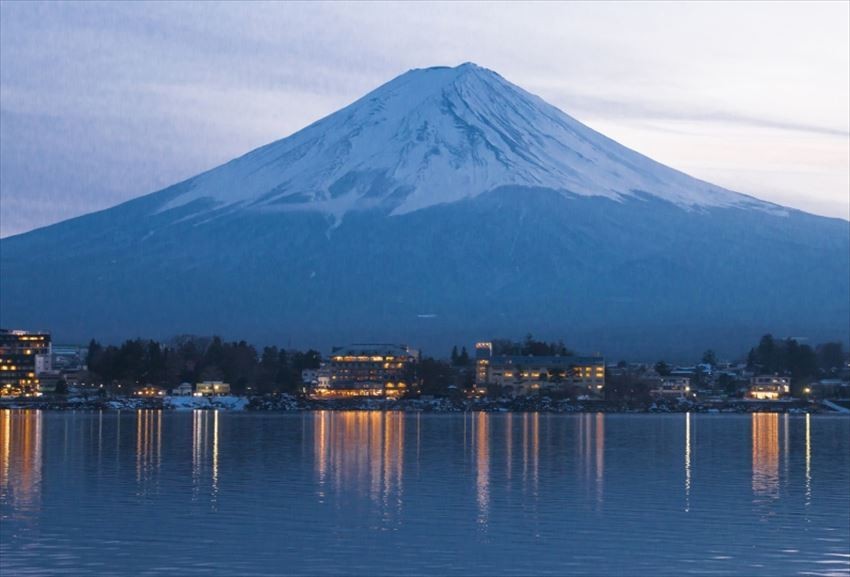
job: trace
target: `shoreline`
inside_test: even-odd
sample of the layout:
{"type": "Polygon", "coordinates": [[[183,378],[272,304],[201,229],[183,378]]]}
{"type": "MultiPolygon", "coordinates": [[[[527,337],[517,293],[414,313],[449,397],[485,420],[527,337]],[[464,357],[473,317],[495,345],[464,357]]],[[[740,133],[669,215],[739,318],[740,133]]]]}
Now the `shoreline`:
{"type": "Polygon", "coordinates": [[[381,400],[372,399],[314,400],[284,394],[264,397],[233,396],[211,397],[170,397],[147,399],[132,398],[90,399],[79,398],[59,399],[0,399],[0,410],[91,411],[152,410],[181,412],[199,410],[216,410],[247,413],[332,411],[395,411],[417,413],[442,413],[487,412],[501,413],[538,412],[562,414],[585,413],[660,414],[669,413],[744,414],[760,412],[799,414],[819,414],[850,415],[850,411],[842,413],[819,402],[796,399],[781,401],[757,401],[738,399],[722,401],[632,403],[598,400],[553,400],[548,398],[488,399],[453,399],[447,398],[423,399],[381,400]]]}

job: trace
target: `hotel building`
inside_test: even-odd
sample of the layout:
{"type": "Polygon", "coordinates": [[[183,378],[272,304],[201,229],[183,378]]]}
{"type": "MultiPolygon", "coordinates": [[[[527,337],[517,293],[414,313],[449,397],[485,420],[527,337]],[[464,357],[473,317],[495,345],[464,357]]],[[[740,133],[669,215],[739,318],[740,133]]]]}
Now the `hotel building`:
{"type": "Polygon", "coordinates": [[[488,342],[478,342],[476,346],[476,390],[485,390],[489,386],[497,385],[509,394],[520,396],[541,390],[569,392],[580,395],[601,396],[605,385],[605,368],[603,356],[571,356],[494,355],[492,344],[488,342]]]}
{"type": "Polygon", "coordinates": [[[419,352],[404,345],[380,344],[356,344],[351,346],[334,348],[328,361],[319,372],[317,380],[309,389],[310,397],[317,398],[382,397],[398,398],[417,386],[416,371],[419,360],[419,352]]]}
{"type": "Polygon", "coordinates": [[[34,332],[19,330],[0,329],[0,395],[38,395],[40,382],[38,375],[51,370],[51,335],[46,332],[34,332]]]}
{"type": "Polygon", "coordinates": [[[791,379],[788,377],[765,375],[751,377],[751,385],[747,396],[752,399],[759,400],[777,400],[782,397],[790,395],[791,379]]]}

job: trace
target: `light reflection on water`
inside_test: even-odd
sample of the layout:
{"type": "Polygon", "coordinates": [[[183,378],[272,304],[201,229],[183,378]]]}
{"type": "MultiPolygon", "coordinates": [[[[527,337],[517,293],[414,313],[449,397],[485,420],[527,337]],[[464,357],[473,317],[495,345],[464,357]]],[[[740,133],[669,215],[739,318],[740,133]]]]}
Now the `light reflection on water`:
{"type": "Polygon", "coordinates": [[[474,439],[476,458],[476,476],[477,502],[479,510],[478,519],[479,524],[486,528],[488,520],[490,501],[490,447],[489,414],[482,412],[473,415],[476,433],[474,439]]]}
{"type": "Polygon", "coordinates": [[[685,450],[684,458],[685,462],[684,473],[685,480],[684,484],[685,490],[685,512],[690,511],[691,473],[692,475],[691,466],[692,451],[691,438],[691,414],[687,413],[685,416],[685,450]]]}
{"type": "Polygon", "coordinates": [[[0,574],[280,574],[581,574],[678,575],[686,573],[753,575],[799,574],[850,575],[850,419],[764,414],[744,416],[705,415],[501,414],[426,415],[391,412],[320,412],[292,415],[231,414],[215,411],[46,414],[38,411],[0,411],[0,574]]]}
{"type": "MultiPolygon", "coordinates": [[[[0,429],[2,433],[0,459],[0,498],[3,502],[13,499],[16,505],[11,514],[37,510],[40,504],[42,481],[42,413],[39,411],[25,410],[14,416],[7,411],[0,411],[0,429]]],[[[0,519],[6,519],[6,510],[0,519]]]]}
{"type": "MultiPolygon", "coordinates": [[[[219,484],[219,411],[193,410],[192,415],[192,499],[196,501],[201,498],[202,492],[208,491],[206,495],[214,508],[218,496],[219,484]]],[[[159,413],[157,433],[161,438],[161,411],[151,411],[151,413],[159,413]]]]}
{"type": "Polygon", "coordinates": [[[779,433],[778,429],[779,415],[775,413],[753,413],[752,418],[752,441],[753,469],[752,484],[754,495],[778,498],[779,494],[779,433]]]}

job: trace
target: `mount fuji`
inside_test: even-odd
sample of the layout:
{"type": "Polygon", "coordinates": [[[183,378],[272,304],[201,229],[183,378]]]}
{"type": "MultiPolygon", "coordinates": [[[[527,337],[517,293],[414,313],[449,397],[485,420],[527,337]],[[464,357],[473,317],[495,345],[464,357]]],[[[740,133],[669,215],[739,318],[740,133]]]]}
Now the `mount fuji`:
{"type": "Polygon", "coordinates": [[[410,70],[342,109],[289,136],[173,186],[114,207],[0,241],[0,310],[3,325],[51,329],[59,341],[116,340],[134,336],[164,338],[178,333],[215,334],[258,342],[320,347],[353,341],[399,341],[421,346],[438,355],[453,344],[501,336],[561,338],[574,348],[617,356],[686,356],[710,347],[727,354],[740,353],[764,332],[821,340],[850,338],[850,223],[796,211],[700,181],[620,145],[489,70],[469,63],[458,66],[410,70]]]}

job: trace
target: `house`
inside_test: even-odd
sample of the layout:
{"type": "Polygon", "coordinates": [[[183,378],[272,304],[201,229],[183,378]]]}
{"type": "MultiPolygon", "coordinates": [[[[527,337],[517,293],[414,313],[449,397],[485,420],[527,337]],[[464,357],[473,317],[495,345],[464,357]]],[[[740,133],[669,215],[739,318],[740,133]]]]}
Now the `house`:
{"type": "Polygon", "coordinates": [[[308,369],[303,369],[301,373],[301,379],[303,384],[307,385],[316,384],[318,381],[319,369],[310,368],[308,369]]]}
{"type": "Polygon", "coordinates": [[[204,382],[196,383],[195,388],[194,396],[207,396],[230,395],[230,385],[221,381],[202,381],[204,382]]]}
{"type": "Polygon", "coordinates": [[[656,399],[685,399],[694,397],[696,395],[691,391],[690,378],[686,377],[666,377],[661,379],[656,387],[650,390],[650,395],[656,399]]]}
{"type": "Polygon", "coordinates": [[[166,390],[159,387],[155,387],[150,385],[148,385],[134,391],[134,396],[147,397],[160,397],[165,396],[166,390]]]}
{"type": "Polygon", "coordinates": [[[772,375],[759,375],[751,378],[750,387],[747,396],[752,399],[757,400],[777,400],[781,397],[789,395],[791,382],[790,378],[772,375]]]}
{"type": "Polygon", "coordinates": [[[171,391],[173,396],[192,396],[193,390],[191,383],[183,382],[171,391]]]}
{"type": "Polygon", "coordinates": [[[844,381],[840,379],[824,379],[810,383],[803,392],[812,398],[825,399],[843,399],[850,398],[850,382],[844,381]]]}

